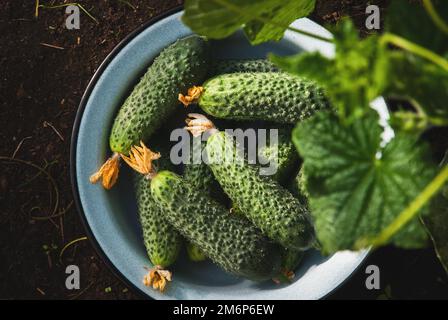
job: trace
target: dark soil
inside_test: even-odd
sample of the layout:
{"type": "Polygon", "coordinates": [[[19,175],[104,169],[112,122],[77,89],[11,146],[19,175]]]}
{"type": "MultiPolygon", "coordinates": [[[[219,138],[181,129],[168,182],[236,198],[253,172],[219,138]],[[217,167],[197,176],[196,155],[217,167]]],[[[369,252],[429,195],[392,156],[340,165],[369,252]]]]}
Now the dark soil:
{"type": "MultiPolygon", "coordinates": [[[[0,299],[127,299],[139,297],[115,276],[96,254],[90,242],[83,239],[85,232],[74,206],[69,176],[69,152],[72,126],[82,94],[95,71],[106,56],[126,35],[149,19],[183,2],[174,0],[84,0],[79,2],[97,19],[98,23],[82,13],[80,30],[67,30],[64,26],[64,9],[41,9],[35,18],[34,0],[3,0],[0,12],[0,146],[0,274],[0,299]],[[73,292],[65,288],[65,267],[70,264],[78,265],[81,271],[81,290],[73,292]],[[82,239],[70,246],[60,258],[60,252],[65,245],[76,239],[82,239]],[[57,193],[50,183],[47,174],[56,182],[57,193]],[[43,172],[31,165],[40,167],[43,172]]],[[[390,286],[393,298],[433,298],[448,297],[447,280],[432,250],[408,251],[386,248],[377,251],[369,260],[381,267],[383,288],[390,286]]],[[[313,18],[319,22],[337,23],[341,16],[353,16],[362,30],[364,22],[364,12],[367,1],[320,1],[313,18]]],[[[376,298],[382,291],[366,291],[364,267],[358,274],[334,294],[333,298],[376,298]]],[[[41,0],[45,5],[62,4],[63,0],[41,0]]],[[[387,1],[369,1],[380,4],[383,9],[387,1]]]]}

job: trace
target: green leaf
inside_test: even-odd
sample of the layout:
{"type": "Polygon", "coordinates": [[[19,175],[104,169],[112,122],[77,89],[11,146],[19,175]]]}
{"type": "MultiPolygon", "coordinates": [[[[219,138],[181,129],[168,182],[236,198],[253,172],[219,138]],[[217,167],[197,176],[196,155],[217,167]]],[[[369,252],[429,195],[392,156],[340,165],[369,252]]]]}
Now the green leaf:
{"type": "Polygon", "coordinates": [[[406,52],[401,51],[389,52],[389,80],[384,93],[389,96],[398,96],[413,101],[417,108],[429,117],[428,122],[437,125],[448,125],[448,72],[429,62],[406,52]]]}
{"type": "MultiPolygon", "coordinates": [[[[385,25],[386,31],[391,32],[436,52],[443,55],[448,52],[448,34],[444,33],[434,22],[421,4],[417,3],[411,3],[407,0],[394,0],[389,7],[385,25]]],[[[448,1],[444,0],[433,0],[434,7],[441,18],[448,22],[448,1]]]]}
{"type": "Polygon", "coordinates": [[[258,44],[272,40],[277,41],[283,38],[285,30],[284,26],[288,26],[297,19],[303,17],[308,16],[314,9],[316,0],[304,0],[300,1],[294,0],[284,0],[278,2],[278,6],[273,11],[265,13],[262,17],[262,21],[258,20],[253,20],[245,24],[244,30],[248,38],[252,44],[258,44]],[[271,23],[262,22],[264,21],[270,21],[271,23]]]}
{"type": "Polygon", "coordinates": [[[314,8],[315,0],[265,0],[261,1],[245,0],[185,0],[185,12],[182,18],[183,22],[195,32],[213,39],[221,39],[229,36],[239,29],[243,27],[249,39],[253,44],[257,44],[271,40],[279,40],[283,36],[284,32],[294,20],[308,15],[314,8]]]}
{"type": "Polygon", "coordinates": [[[334,31],[334,40],[336,48],[336,53],[334,59],[327,58],[318,53],[302,53],[289,57],[270,56],[271,60],[284,70],[291,73],[305,76],[316,81],[325,88],[327,94],[343,118],[356,118],[369,109],[370,102],[379,96],[387,82],[388,62],[384,47],[379,45],[378,36],[371,36],[363,40],[359,38],[358,32],[351,21],[346,18],[334,31]]]}
{"type": "MultiPolygon", "coordinates": [[[[359,239],[372,238],[390,224],[396,217],[423,189],[435,174],[435,168],[428,157],[429,153],[427,146],[412,135],[398,135],[385,147],[381,148],[381,135],[383,130],[378,123],[378,116],[373,112],[369,112],[349,125],[342,125],[337,116],[327,113],[321,113],[297,125],[293,133],[293,140],[304,161],[303,167],[305,171],[306,187],[309,194],[309,201],[318,239],[322,245],[323,252],[329,254],[340,250],[353,249],[359,239]]],[[[406,248],[416,248],[426,244],[427,237],[424,229],[418,219],[413,219],[391,239],[395,245],[406,248]]]]}
{"type": "MultiPolygon", "coordinates": [[[[240,27],[253,19],[253,16],[257,16],[263,13],[263,7],[251,0],[185,0],[185,11],[182,17],[182,21],[196,33],[215,39],[219,39],[227,37],[237,31],[240,27]]],[[[266,6],[271,7],[271,3],[276,1],[268,0],[269,4],[266,6]]]]}

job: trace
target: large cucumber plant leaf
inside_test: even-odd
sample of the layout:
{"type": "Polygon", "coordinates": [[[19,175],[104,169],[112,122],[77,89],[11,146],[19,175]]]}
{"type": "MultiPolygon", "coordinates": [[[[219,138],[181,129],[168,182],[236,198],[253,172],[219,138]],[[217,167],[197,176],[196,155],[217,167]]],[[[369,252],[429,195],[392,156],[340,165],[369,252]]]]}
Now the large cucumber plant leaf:
{"type": "Polygon", "coordinates": [[[309,15],[314,10],[315,4],[315,0],[304,0],[300,1],[294,0],[289,0],[287,1],[280,1],[275,9],[271,12],[264,13],[261,20],[253,20],[245,24],[243,29],[252,44],[259,44],[268,41],[277,41],[282,39],[285,31],[285,26],[288,26],[297,19],[309,15]],[[270,21],[267,24],[266,21],[270,21]]]}
{"type": "Polygon", "coordinates": [[[272,40],[281,40],[285,31],[294,20],[309,15],[314,9],[316,0],[260,0],[256,1],[250,0],[186,0],[184,5],[185,7],[185,12],[182,18],[183,22],[195,32],[213,39],[221,39],[229,36],[242,27],[252,44],[257,44],[272,40]]]}
{"type": "MultiPolygon", "coordinates": [[[[347,249],[354,249],[357,242],[362,239],[372,239],[392,222],[424,188],[435,174],[436,169],[428,157],[430,153],[426,145],[418,140],[415,136],[399,134],[383,148],[381,144],[382,129],[378,123],[378,115],[373,112],[369,112],[348,125],[343,125],[337,116],[327,113],[318,114],[308,120],[298,124],[293,133],[293,140],[304,161],[303,165],[305,186],[309,194],[309,201],[317,235],[324,253],[328,254],[347,249]]],[[[414,219],[392,237],[392,243],[403,248],[417,248],[427,244],[427,236],[425,230],[418,219],[414,219]]]]}

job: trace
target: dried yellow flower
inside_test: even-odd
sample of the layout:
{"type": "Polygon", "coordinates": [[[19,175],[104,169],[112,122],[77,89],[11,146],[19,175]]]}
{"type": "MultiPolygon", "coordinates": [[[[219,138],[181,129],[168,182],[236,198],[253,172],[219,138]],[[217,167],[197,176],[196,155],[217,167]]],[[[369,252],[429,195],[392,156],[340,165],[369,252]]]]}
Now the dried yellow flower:
{"type": "Polygon", "coordinates": [[[120,158],[118,153],[114,153],[114,155],[107,160],[101,167],[99,170],[90,176],[90,183],[97,183],[102,178],[102,184],[104,188],[109,190],[113,187],[116,182],[118,178],[120,162],[119,163],[120,158]]]}
{"type": "Polygon", "coordinates": [[[188,89],[188,91],[187,95],[183,95],[182,93],[179,93],[178,100],[186,107],[187,107],[194,102],[195,104],[202,94],[204,90],[203,87],[199,86],[192,86],[194,87],[188,89]]]}
{"type": "Polygon", "coordinates": [[[159,159],[161,155],[158,153],[153,152],[142,142],[140,142],[140,146],[135,146],[131,147],[131,152],[130,150],[129,156],[121,155],[124,161],[132,168],[136,171],[146,176],[150,176],[154,174],[153,161],[159,159]]]}
{"type": "Polygon", "coordinates": [[[202,114],[190,113],[185,121],[187,125],[188,126],[184,128],[188,131],[195,137],[199,136],[203,133],[209,130],[216,129],[212,121],[211,121],[206,117],[202,114]]]}
{"type": "Polygon", "coordinates": [[[143,284],[148,287],[152,286],[154,290],[158,290],[163,293],[165,289],[167,284],[167,281],[172,281],[172,274],[171,272],[167,270],[163,270],[161,266],[155,266],[155,267],[149,270],[148,274],[144,276],[143,280],[143,284]]]}

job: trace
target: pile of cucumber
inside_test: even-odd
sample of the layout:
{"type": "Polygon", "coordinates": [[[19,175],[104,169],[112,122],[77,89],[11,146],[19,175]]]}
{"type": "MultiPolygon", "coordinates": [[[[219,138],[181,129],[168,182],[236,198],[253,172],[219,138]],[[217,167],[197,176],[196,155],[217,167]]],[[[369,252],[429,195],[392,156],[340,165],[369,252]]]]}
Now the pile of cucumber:
{"type": "MultiPolygon", "coordinates": [[[[267,60],[242,60],[212,61],[208,41],[200,36],[189,36],[175,42],[160,53],[120,108],[110,135],[110,147],[116,159],[122,158],[136,171],[135,182],[138,207],[144,242],[150,261],[155,267],[145,279],[144,283],[162,291],[172,276],[165,269],[175,262],[184,245],[192,261],[201,261],[208,258],[229,273],[256,281],[289,278],[300,261],[303,251],[314,244],[314,230],[305,198],[297,186],[300,159],[291,141],[291,126],[321,110],[329,110],[329,105],[322,90],[311,81],[281,72],[267,60]],[[158,132],[170,128],[170,119],[179,115],[184,118],[185,109],[178,101],[195,85],[202,87],[196,100],[198,107],[190,105],[208,118],[208,124],[213,124],[208,139],[201,144],[210,163],[188,164],[179,169],[170,162],[170,142],[162,139],[158,132]],[[261,176],[257,165],[249,164],[245,156],[238,152],[233,137],[222,130],[228,127],[253,126],[257,128],[276,128],[280,131],[276,154],[271,154],[269,149],[260,149],[259,154],[267,158],[274,157],[278,167],[275,176],[261,176]],[[218,160],[230,155],[241,160],[235,163],[218,160]],[[152,153],[146,145],[157,153],[152,153]]],[[[103,180],[118,176],[118,160],[102,167],[96,177],[103,176],[103,180]]]]}

